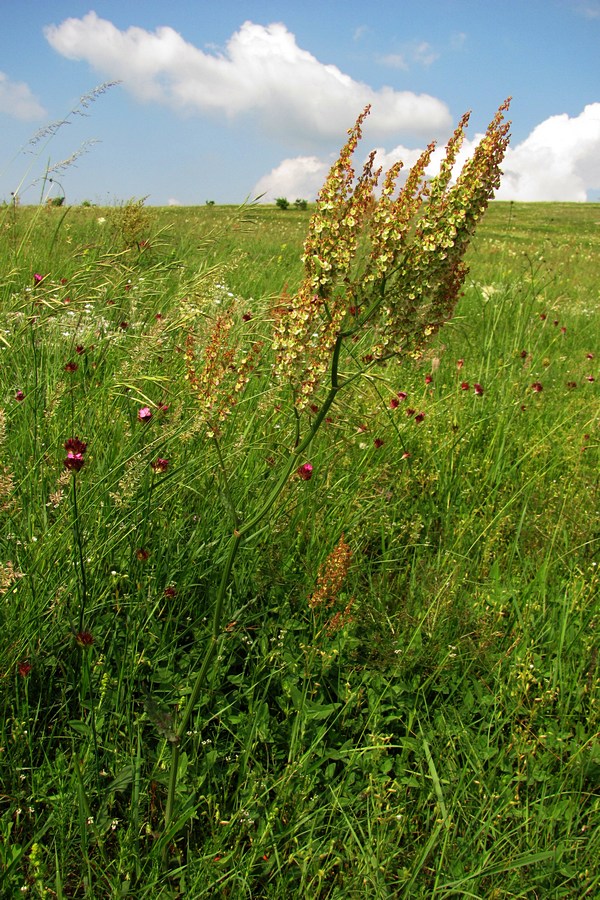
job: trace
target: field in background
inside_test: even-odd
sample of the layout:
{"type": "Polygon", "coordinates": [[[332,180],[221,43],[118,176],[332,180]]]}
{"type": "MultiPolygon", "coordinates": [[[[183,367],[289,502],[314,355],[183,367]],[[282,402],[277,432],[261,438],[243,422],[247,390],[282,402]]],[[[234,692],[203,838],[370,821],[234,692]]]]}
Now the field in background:
{"type": "Polygon", "coordinates": [[[193,333],[200,348],[212,317],[233,305],[258,338],[268,336],[270,311],[284,291],[293,292],[302,276],[300,256],[310,212],[259,207],[2,209],[0,213],[0,632],[0,857],[9,896],[315,898],[594,897],[598,892],[600,787],[598,621],[599,603],[598,404],[600,205],[496,203],[492,205],[469,251],[471,270],[456,316],[421,359],[382,370],[334,409],[311,454],[312,479],[295,479],[269,527],[248,540],[236,571],[219,671],[203,698],[180,765],[179,816],[170,835],[161,833],[173,725],[209,633],[210,612],[234,505],[249,513],[258,504],[287,425],[267,402],[268,372],[236,407],[227,424],[226,483],[203,430],[186,373],[186,338],[193,333]],[[353,555],[345,580],[330,609],[309,606],[321,567],[343,533],[353,555]],[[85,464],[77,474],[63,467],[66,439],[86,441],[85,464]]]}

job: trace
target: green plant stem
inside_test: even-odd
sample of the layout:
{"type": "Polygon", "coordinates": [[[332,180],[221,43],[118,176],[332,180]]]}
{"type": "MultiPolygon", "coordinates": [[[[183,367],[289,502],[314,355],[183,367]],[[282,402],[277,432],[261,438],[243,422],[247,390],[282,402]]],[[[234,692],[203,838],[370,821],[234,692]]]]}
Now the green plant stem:
{"type": "Polygon", "coordinates": [[[87,586],[86,573],[81,534],[79,517],[77,493],[77,476],[74,472],[72,480],[73,529],[74,545],[74,550],[76,554],[76,568],[79,563],[79,577],[77,581],[79,592],[79,617],[78,624],[79,632],[84,631],[84,618],[87,601],[87,586]]]}
{"type": "Polygon", "coordinates": [[[268,514],[284,489],[301,455],[308,449],[336,398],[341,386],[338,373],[339,358],[344,335],[339,334],[332,356],[331,373],[331,385],[327,396],[305,437],[291,451],[283,472],[257,513],[232,533],[214,608],[211,633],[201,666],[197,673],[191,693],[179,723],[173,744],[167,799],[165,811],[165,832],[171,823],[174,811],[179,762],[182,744],[195,708],[223,634],[222,623],[224,604],[234,564],[243,539],[252,533],[268,514]]]}

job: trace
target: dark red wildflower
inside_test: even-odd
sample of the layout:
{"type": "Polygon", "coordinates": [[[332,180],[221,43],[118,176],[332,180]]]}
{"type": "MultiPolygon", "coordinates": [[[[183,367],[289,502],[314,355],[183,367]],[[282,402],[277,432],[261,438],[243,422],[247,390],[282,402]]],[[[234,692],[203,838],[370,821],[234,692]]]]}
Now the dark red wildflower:
{"type": "Polygon", "coordinates": [[[397,391],[397,397],[398,397],[400,401],[404,401],[407,397],[407,393],[403,391],[399,391],[398,393],[397,391]]]}
{"type": "Polygon", "coordinates": [[[15,394],[15,400],[19,402],[23,401],[25,397],[25,393],[21,390],[17,390],[15,394]]]}
{"type": "Polygon", "coordinates": [[[137,548],[136,551],[136,557],[138,561],[143,562],[148,559],[150,554],[148,550],[144,548],[137,548]]]}
{"type": "Polygon", "coordinates": [[[177,595],[177,591],[175,587],[173,586],[168,586],[164,591],[164,596],[167,598],[173,598],[177,595]]]}
{"type": "Polygon", "coordinates": [[[305,463],[296,469],[296,474],[303,480],[307,481],[312,478],[313,470],[313,466],[309,463],[305,463]]]}
{"type": "Polygon", "coordinates": [[[389,405],[391,409],[395,409],[399,406],[400,402],[399,398],[394,397],[390,399],[389,405]]]}
{"type": "Polygon", "coordinates": [[[35,285],[36,285],[40,284],[43,280],[44,278],[45,277],[38,273],[33,274],[33,280],[35,285]]]}
{"type": "Polygon", "coordinates": [[[87,447],[86,443],[82,442],[77,438],[69,438],[64,444],[64,449],[67,450],[67,456],[64,460],[64,465],[68,470],[79,471],[83,466],[85,461],[84,457],[87,447]]]}
{"type": "Polygon", "coordinates": [[[78,370],[78,364],[73,361],[69,361],[64,367],[65,371],[72,373],[78,370]]]}
{"type": "Polygon", "coordinates": [[[167,459],[158,457],[155,461],[151,463],[151,468],[156,472],[163,473],[167,471],[169,465],[169,461],[167,459]]]}
{"type": "Polygon", "coordinates": [[[75,349],[77,354],[80,355],[84,354],[85,351],[85,347],[82,345],[77,345],[75,349]]]}
{"type": "Polygon", "coordinates": [[[383,446],[384,442],[382,438],[376,438],[373,443],[374,443],[375,448],[378,449],[383,446]]]}
{"type": "Polygon", "coordinates": [[[480,396],[484,394],[484,390],[482,386],[478,383],[475,383],[473,387],[474,389],[475,394],[480,396]]]}
{"type": "Polygon", "coordinates": [[[425,384],[431,384],[433,381],[433,375],[431,374],[427,374],[425,377],[425,384]]]}
{"type": "Polygon", "coordinates": [[[543,387],[541,383],[536,381],[537,382],[532,383],[531,386],[532,391],[537,392],[539,392],[538,393],[543,391],[543,387]]]}
{"type": "Polygon", "coordinates": [[[540,316],[540,320],[544,321],[545,319],[546,321],[547,315],[545,313],[541,313],[540,316]]]}
{"type": "Polygon", "coordinates": [[[586,358],[589,360],[594,359],[594,354],[590,352],[586,354],[586,358]]]}
{"type": "Polygon", "coordinates": [[[525,359],[526,358],[528,354],[527,350],[522,350],[520,354],[521,359],[525,359]]]}
{"type": "Polygon", "coordinates": [[[414,421],[417,423],[422,423],[425,417],[425,413],[424,412],[420,412],[415,416],[414,421]]]}
{"type": "Polygon", "coordinates": [[[86,631],[81,631],[76,634],[76,640],[80,647],[85,648],[91,647],[94,643],[94,639],[91,633],[86,631]]]}
{"type": "Polygon", "coordinates": [[[126,321],[122,321],[119,323],[119,327],[123,330],[127,330],[129,326],[129,323],[126,321]]]}
{"type": "Polygon", "coordinates": [[[469,382],[465,381],[463,381],[460,386],[462,391],[467,391],[470,389],[470,385],[469,382]]]}
{"type": "Polygon", "coordinates": [[[594,376],[590,375],[586,377],[588,381],[589,382],[593,383],[595,380],[594,376]]]}
{"type": "Polygon", "coordinates": [[[21,678],[26,678],[30,673],[32,669],[32,665],[29,661],[25,660],[18,663],[17,670],[21,678]]]}
{"type": "Polygon", "coordinates": [[[568,383],[567,381],[567,387],[570,389],[575,389],[577,386],[577,382],[573,381],[569,381],[568,383]]]}
{"type": "Polygon", "coordinates": [[[242,315],[242,320],[245,322],[247,322],[251,320],[252,318],[252,314],[248,312],[247,312],[242,315]]]}

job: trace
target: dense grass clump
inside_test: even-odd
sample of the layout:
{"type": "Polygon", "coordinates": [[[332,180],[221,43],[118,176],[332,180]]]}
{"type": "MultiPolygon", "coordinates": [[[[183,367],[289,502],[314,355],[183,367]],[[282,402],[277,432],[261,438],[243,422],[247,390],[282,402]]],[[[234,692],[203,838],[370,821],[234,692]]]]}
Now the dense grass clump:
{"type": "MultiPolygon", "coordinates": [[[[492,204],[469,251],[470,274],[452,321],[420,353],[369,369],[332,408],[265,519],[241,541],[224,596],[223,625],[183,736],[177,733],[213,634],[213,612],[234,533],[262,510],[276,469],[300,426],[273,399],[272,360],[259,360],[274,318],[303,281],[301,254],[311,212],[252,207],[152,210],[133,202],[121,208],[6,208],[2,213],[0,308],[0,851],[4,896],[313,898],[592,897],[600,891],[598,817],[600,810],[598,574],[598,206],[492,204]],[[227,416],[206,409],[202,364],[218,339],[227,416]]],[[[309,430],[321,412],[319,395],[303,414],[309,430]]]]}

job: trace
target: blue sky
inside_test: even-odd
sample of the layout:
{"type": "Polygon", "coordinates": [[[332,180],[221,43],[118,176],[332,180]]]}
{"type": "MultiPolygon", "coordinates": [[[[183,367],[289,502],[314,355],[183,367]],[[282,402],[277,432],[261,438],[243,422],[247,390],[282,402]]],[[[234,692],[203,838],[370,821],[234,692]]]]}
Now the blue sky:
{"type": "Polygon", "coordinates": [[[401,156],[408,166],[432,138],[444,143],[463,112],[472,109],[466,154],[506,96],[512,96],[512,138],[499,199],[600,201],[600,0],[370,0],[271,2],[152,0],[55,0],[51,5],[33,0],[0,0],[4,36],[0,56],[0,202],[17,190],[24,204],[40,200],[44,170],[84,150],[72,165],[55,168],[53,192],[66,195],[69,204],[89,200],[102,205],[147,195],[149,204],[237,203],[262,193],[267,201],[279,196],[313,199],[347,131],[367,101],[373,105],[358,163],[375,147],[384,166],[401,156]],[[96,85],[111,81],[121,82],[91,102],[83,115],[67,115],[96,85]],[[30,144],[43,127],[67,117],[68,124],[30,144]]]}

